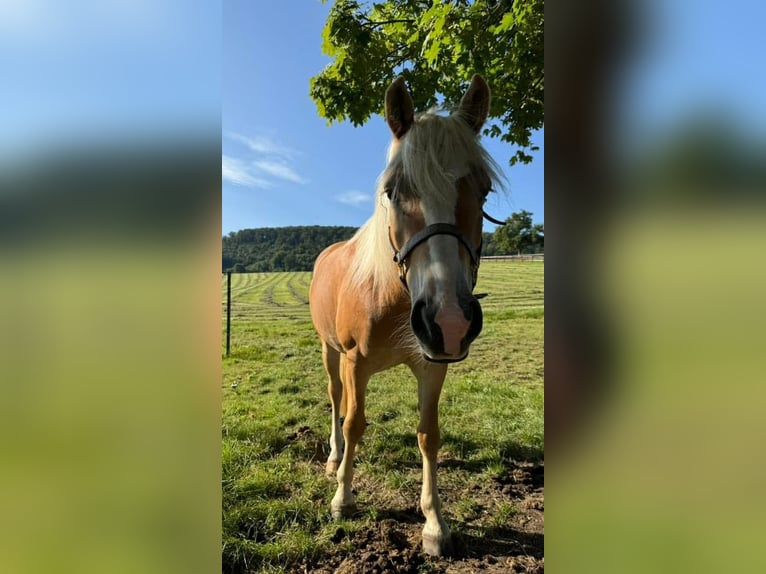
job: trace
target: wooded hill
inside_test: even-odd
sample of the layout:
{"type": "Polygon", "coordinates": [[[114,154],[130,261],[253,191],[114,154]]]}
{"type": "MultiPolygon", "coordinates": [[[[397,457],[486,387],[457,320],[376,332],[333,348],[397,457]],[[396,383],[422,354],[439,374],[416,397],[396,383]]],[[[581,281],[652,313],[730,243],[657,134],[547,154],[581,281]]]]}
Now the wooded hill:
{"type": "MultiPolygon", "coordinates": [[[[237,232],[232,232],[223,237],[222,262],[222,270],[238,272],[298,271],[312,271],[315,259],[324,248],[336,242],[349,239],[355,232],[357,228],[340,226],[298,226],[294,227],[245,229],[237,232]]],[[[493,239],[493,234],[484,232],[482,255],[497,255],[511,253],[499,250],[493,239]]]]}

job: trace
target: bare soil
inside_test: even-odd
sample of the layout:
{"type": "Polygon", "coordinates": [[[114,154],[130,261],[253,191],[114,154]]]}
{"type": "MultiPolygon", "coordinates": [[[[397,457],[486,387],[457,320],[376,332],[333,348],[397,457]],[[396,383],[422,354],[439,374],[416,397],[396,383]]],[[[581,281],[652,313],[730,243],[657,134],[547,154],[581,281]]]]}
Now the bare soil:
{"type": "MultiPolygon", "coordinates": [[[[470,471],[458,469],[448,474],[439,486],[445,510],[466,494],[473,502],[474,511],[461,521],[447,516],[453,530],[454,550],[452,557],[434,558],[422,553],[420,538],[424,518],[414,505],[406,506],[405,499],[390,501],[393,505],[376,523],[349,536],[340,526],[332,539],[334,546],[315,561],[302,563],[292,571],[297,573],[338,574],[433,573],[437,574],[500,573],[544,573],[544,462],[525,461],[512,463],[495,479],[482,483],[465,480],[470,477],[470,471]],[[517,511],[505,522],[499,525],[491,510],[497,507],[497,500],[513,504],[517,511]]],[[[440,465],[448,467],[452,461],[444,460],[440,465]]]]}

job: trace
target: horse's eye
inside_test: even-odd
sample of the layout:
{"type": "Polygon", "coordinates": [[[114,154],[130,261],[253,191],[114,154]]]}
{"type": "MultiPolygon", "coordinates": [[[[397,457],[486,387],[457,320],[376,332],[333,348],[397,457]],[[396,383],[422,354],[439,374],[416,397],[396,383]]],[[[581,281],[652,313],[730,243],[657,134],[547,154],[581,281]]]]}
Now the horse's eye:
{"type": "Polygon", "coordinates": [[[387,186],[383,189],[387,197],[392,202],[395,198],[395,188],[392,186],[387,186]]]}

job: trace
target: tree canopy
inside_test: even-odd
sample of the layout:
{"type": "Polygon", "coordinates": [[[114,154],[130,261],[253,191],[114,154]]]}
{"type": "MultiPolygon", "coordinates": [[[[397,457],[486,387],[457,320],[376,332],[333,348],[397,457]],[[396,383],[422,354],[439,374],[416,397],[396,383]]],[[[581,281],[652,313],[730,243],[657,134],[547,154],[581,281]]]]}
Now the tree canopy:
{"type": "Polygon", "coordinates": [[[383,94],[390,83],[399,75],[403,76],[410,88],[416,110],[422,111],[437,104],[437,94],[443,95],[447,107],[457,105],[474,73],[482,74],[492,89],[491,119],[483,134],[514,144],[518,148],[509,160],[511,165],[519,161],[528,164],[537,148],[531,144],[531,132],[544,126],[544,19],[543,0],[389,0],[382,2],[360,2],[356,0],[335,0],[323,30],[323,51],[333,59],[310,83],[310,93],[321,116],[332,122],[348,119],[355,125],[364,124],[374,113],[383,114],[383,94]]]}
{"type": "Polygon", "coordinates": [[[532,213],[523,210],[512,214],[506,220],[505,225],[497,227],[492,238],[500,251],[518,254],[536,252],[542,252],[544,247],[544,224],[532,224],[532,213]]]}

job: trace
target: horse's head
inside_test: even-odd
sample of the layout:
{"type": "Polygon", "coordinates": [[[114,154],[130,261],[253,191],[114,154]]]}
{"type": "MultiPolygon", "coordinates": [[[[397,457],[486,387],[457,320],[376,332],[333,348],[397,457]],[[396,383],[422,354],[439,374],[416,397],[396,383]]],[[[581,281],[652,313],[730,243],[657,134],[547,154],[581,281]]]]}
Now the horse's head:
{"type": "Polygon", "coordinates": [[[497,172],[491,159],[478,142],[478,135],[489,111],[490,92],[485,80],[476,74],[456,111],[447,117],[430,112],[415,117],[412,100],[401,77],[387,89],[385,100],[386,119],[393,135],[387,167],[380,180],[381,200],[388,213],[388,232],[401,280],[409,292],[412,305],[410,324],[427,360],[452,363],[466,357],[471,343],[480,333],[482,326],[482,309],[472,293],[478,269],[482,236],[482,208],[497,172]]]}

